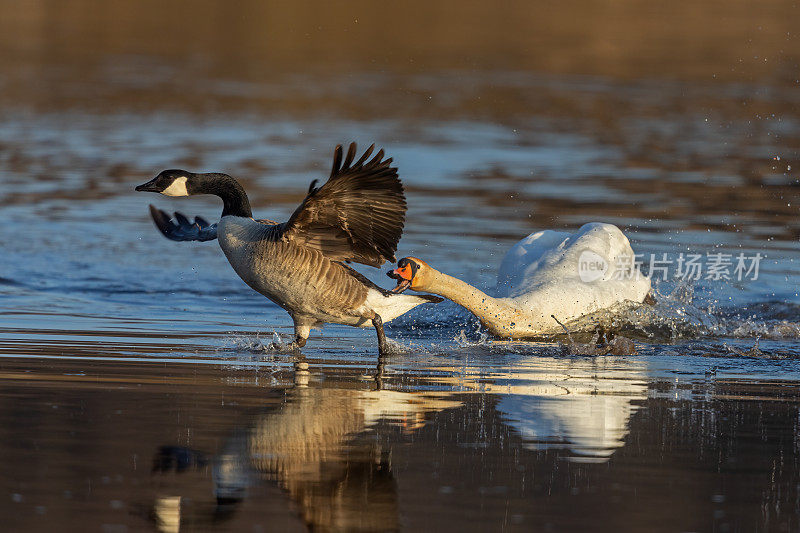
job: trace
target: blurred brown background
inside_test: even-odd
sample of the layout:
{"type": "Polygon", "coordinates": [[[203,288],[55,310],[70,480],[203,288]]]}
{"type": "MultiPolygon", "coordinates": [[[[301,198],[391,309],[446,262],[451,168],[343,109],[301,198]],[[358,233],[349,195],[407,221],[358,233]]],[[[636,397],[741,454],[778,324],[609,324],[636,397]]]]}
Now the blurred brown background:
{"type": "MultiPolygon", "coordinates": [[[[496,3],[470,1],[408,2],[279,2],[202,0],[194,1],[91,1],[25,0],[0,2],[0,63],[3,72],[0,90],[5,102],[97,104],[97,99],[118,103],[134,89],[140,100],[143,91],[184,106],[209,93],[203,83],[209,80],[245,80],[270,82],[285,76],[308,76],[308,85],[328,84],[331,75],[378,72],[382,75],[449,71],[486,74],[502,71],[522,71],[555,75],[572,74],[632,79],[688,80],[704,83],[736,81],[797,88],[800,41],[792,34],[799,14],[794,2],[781,0],[754,0],[659,2],[640,0],[592,1],[515,1],[496,3]]],[[[271,94],[260,93],[261,105],[268,105],[271,94]]],[[[130,101],[127,105],[148,105],[130,101]]]]}

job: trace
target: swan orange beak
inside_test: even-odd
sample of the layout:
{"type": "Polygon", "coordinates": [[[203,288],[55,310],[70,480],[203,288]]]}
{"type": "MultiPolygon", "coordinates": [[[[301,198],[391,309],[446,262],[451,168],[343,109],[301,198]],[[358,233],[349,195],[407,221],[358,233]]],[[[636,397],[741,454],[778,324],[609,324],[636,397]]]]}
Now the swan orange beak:
{"type": "Polygon", "coordinates": [[[397,280],[397,285],[391,292],[399,294],[411,287],[413,276],[411,266],[407,265],[387,272],[387,276],[397,280]]]}

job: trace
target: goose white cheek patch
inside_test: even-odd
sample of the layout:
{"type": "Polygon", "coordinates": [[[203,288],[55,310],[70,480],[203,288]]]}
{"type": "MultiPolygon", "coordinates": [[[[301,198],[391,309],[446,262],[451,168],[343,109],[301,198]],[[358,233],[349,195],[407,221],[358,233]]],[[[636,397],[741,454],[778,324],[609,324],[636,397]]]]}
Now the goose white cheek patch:
{"type": "Polygon", "coordinates": [[[170,185],[160,193],[167,196],[188,196],[188,193],[186,185],[187,178],[183,176],[175,179],[170,185]]]}

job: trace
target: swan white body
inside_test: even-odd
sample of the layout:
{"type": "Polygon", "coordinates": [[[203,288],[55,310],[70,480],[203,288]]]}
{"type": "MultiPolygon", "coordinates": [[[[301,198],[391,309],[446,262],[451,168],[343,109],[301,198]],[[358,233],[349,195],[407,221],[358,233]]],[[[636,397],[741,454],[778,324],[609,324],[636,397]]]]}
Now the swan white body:
{"type": "Polygon", "coordinates": [[[568,321],[615,305],[625,301],[642,302],[651,289],[651,282],[633,263],[634,253],[627,238],[617,226],[605,223],[587,223],[574,233],[547,230],[531,234],[517,243],[505,256],[498,272],[495,296],[507,300],[519,309],[529,310],[534,321],[531,326],[545,333],[562,331],[550,315],[554,315],[561,321],[568,321]]]}
{"type": "Polygon", "coordinates": [[[533,233],[520,241],[508,252],[501,264],[493,297],[458,279],[439,272],[418,259],[412,257],[401,260],[395,274],[402,272],[408,277],[409,268],[403,266],[413,262],[415,270],[410,287],[414,290],[433,293],[446,297],[470,311],[496,336],[504,338],[526,338],[561,333],[561,328],[551,315],[564,322],[629,301],[642,303],[651,289],[650,280],[642,274],[634,263],[634,253],[626,236],[614,225],[602,223],[588,223],[574,233],[551,231],[533,233]]]}
{"type": "Polygon", "coordinates": [[[610,307],[625,301],[642,302],[650,291],[650,279],[643,275],[633,263],[634,254],[627,237],[613,224],[594,222],[583,225],[576,233],[548,230],[530,234],[512,247],[505,256],[498,272],[495,294],[499,299],[505,299],[516,308],[529,311],[532,328],[544,333],[556,333],[562,330],[550,315],[564,322],[610,307]]]}

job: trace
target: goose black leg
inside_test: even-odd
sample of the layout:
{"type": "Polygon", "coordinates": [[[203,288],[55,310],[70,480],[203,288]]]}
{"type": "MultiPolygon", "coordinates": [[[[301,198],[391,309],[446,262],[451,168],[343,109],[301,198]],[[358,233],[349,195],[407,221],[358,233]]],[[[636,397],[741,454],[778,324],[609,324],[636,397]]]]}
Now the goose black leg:
{"type": "Polygon", "coordinates": [[[381,317],[376,313],[372,320],[374,326],[377,334],[379,351],[379,356],[382,357],[388,354],[388,344],[385,335],[384,331],[383,324],[381,317]]]}
{"type": "Polygon", "coordinates": [[[372,320],[378,337],[379,353],[376,371],[374,378],[376,386],[376,390],[382,390],[385,365],[385,358],[388,352],[388,344],[386,340],[381,317],[376,314],[372,320]]]}

